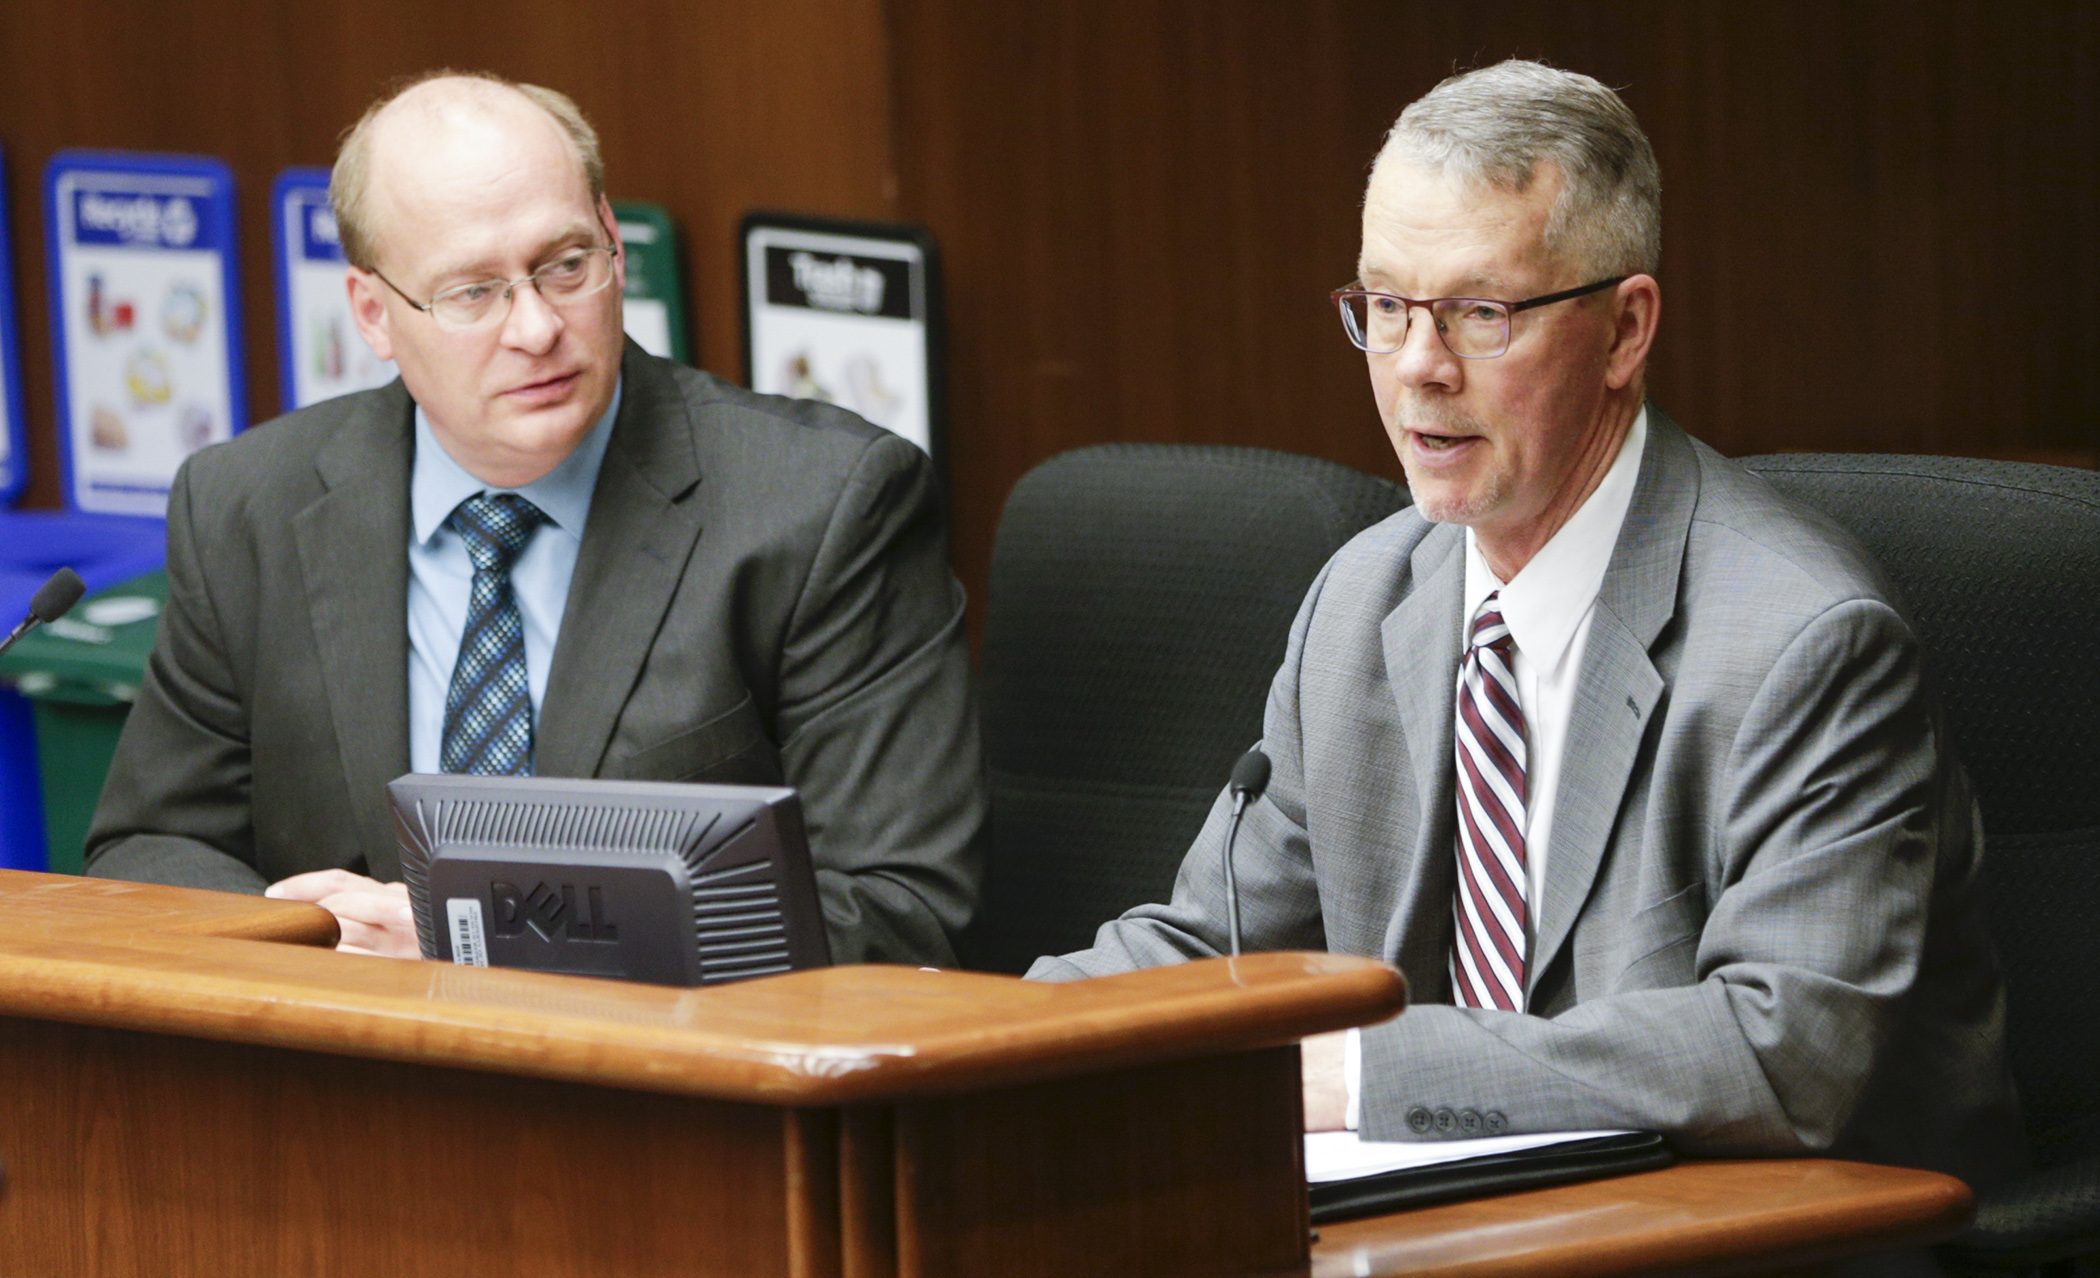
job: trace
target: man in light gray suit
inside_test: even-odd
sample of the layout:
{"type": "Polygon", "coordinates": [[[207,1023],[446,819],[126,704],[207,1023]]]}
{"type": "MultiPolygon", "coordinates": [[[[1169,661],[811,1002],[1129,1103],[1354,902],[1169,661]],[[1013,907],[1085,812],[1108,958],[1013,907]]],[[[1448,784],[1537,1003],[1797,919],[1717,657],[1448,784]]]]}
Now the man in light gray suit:
{"type": "Polygon", "coordinates": [[[974,902],[984,803],[958,587],[949,571],[929,461],[910,443],[829,406],[756,396],[622,342],[620,256],[594,135],[571,101],[546,89],[447,73],[378,102],[346,139],[332,181],[355,320],[377,353],[398,363],[398,383],[297,411],[190,459],[173,486],[169,516],[170,603],[90,834],[90,873],[317,900],[341,919],[344,948],[415,954],[384,786],[411,769],[786,784],[800,789],[835,960],[943,963],[974,902]]]}
{"type": "MultiPolygon", "coordinates": [[[[1307,1124],[1402,1140],[1593,1128],[1658,1128],[1687,1154],[1822,1152],[1997,1178],[2025,1157],[2002,1046],[2002,985],[1981,912],[1976,811],[1924,674],[1918,639],[1878,570],[1844,533],[1687,436],[1644,399],[1643,367],[1658,324],[1659,181],[1652,153],[1625,104],[1590,77],[1508,62],[1447,81],[1402,114],[1375,165],[1364,204],[1359,283],[1336,295],[1416,503],[1342,548],[1310,588],[1268,698],[1263,742],[1274,776],[1240,829],[1235,863],[1248,945],[1378,955],[1406,971],[1414,1005],[1394,1022],[1305,1044],[1307,1124]]],[[[1031,977],[1062,980],[1221,953],[1226,935],[1221,866],[1228,803],[1222,795],[1165,904],[1141,906],[1102,927],[1091,950],[1037,963],[1031,977]]]]}

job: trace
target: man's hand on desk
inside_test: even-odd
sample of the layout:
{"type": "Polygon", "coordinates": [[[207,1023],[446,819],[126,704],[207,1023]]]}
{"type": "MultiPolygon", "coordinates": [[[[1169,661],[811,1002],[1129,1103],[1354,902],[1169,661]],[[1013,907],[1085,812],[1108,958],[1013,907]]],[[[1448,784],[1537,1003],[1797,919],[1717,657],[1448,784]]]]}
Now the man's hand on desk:
{"type": "Polygon", "coordinates": [[[1301,1041],[1305,1129],[1310,1132],[1341,1130],[1346,1126],[1348,1101],[1344,1061],[1348,1031],[1344,1030],[1311,1036],[1301,1041]]]}
{"type": "Polygon", "coordinates": [[[402,958],[420,958],[420,948],[404,882],[386,884],[342,870],[325,870],[294,875],[266,888],[265,896],[316,903],[336,916],[340,925],[339,951],[402,958]]]}

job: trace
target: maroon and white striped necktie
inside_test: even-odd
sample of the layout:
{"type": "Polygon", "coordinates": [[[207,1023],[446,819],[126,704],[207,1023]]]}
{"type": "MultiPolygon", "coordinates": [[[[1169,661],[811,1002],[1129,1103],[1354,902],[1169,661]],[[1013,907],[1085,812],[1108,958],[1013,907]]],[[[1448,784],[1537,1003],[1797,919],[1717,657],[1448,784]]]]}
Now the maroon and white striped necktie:
{"type": "Polygon", "coordinates": [[[1458,1006],[1519,1011],[1524,1005],[1528,923],[1525,825],[1527,737],[1513,670],[1514,639],[1497,605],[1498,594],[1490,594],[1474,624],[1471,644],[1458,674],[1456,731],[1458,831],[1458,885],[1455,903],[1456,931],[1450,970],[1454,1000],[1458,1006]]]}

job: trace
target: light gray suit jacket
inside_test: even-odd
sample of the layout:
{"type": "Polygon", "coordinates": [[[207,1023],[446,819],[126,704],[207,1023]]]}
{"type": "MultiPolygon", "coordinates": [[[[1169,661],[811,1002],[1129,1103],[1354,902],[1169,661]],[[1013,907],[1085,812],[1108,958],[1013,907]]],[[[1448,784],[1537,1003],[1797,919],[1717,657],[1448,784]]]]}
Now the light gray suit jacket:
{"type": "MultiPolygon", "coordinates": [[[[1414,1006],[1364,1035],[1363,1131],[1380,1140],[1613,1127],[1659,1129],[1694,1154],[1814,1151],[1937,1168],[1987,1182],[2022,1162],[2025,1150],[2003,1055],[2003,988],[1981,910],[1977,813],[1926,681],[1920,645],[1881,576],[1850,537],[1693,440],[1653,409],[1635,494],[1599,594],[1564,755],[1554,831],[1527,975],[1529,1015],[1449,1007],[1455,843],[1453,717],[1462,624],[1464,533],[1405,510],[1352,540],[1327,566],[1306,598],[1269,697],[1262,745],[1275,765],[1266,796],[1248,810],[1235,857],[1248,947],[1325,949],[1381,957],[1408,974],[1414,1006]]],[[[1092,950],[1039,962],[1031,976],[1066,979],[1215,954],[1224,948],[1221,866],[1224,797],[1182,865],[1171,904],[1139,907],[1101,928],[1092,950]]]]}
{"type": "MultiPolygon", "coordinates": [[[[800,789],[835,960],[943,963],[974,902],[985,808],[959,587],[949,571],[930,464],[914,446],[835,407],[754,395],[629,346],[623,360],[623,398],[596,486],[535,732],[539,774],[789,784],[800,789]]],[[[249,891],[292,873],[336,866],[398,879],[398,861],[384,785],[409,769],[406,604],[413,403],[400,383],[294,412],[190,458],[174,483],[169,512],[170,602],[89,837],[91,874],[249,891]]]]}

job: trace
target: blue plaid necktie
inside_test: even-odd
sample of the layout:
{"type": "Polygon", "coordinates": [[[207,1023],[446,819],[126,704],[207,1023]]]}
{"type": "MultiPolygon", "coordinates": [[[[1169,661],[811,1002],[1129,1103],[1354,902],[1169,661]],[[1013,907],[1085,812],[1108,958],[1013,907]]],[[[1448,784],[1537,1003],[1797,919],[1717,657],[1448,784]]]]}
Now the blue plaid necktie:
{"type": "Polygon", "coordinates": [[[474,565],[470,603],[461,646],[447,694],[441,753],[442,769],[448,773],[525,776],[533,774],[533,724],[521,618],[510,579],[511,567],[546,516],[528,500],[514,494],[477,495],[461,503],[450,516],[474,565]]]}

